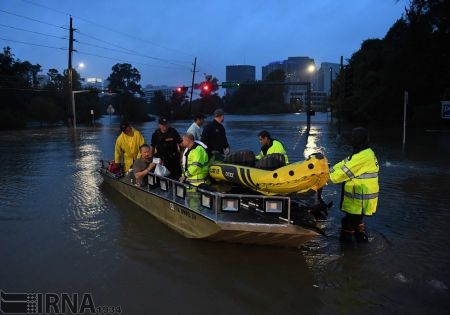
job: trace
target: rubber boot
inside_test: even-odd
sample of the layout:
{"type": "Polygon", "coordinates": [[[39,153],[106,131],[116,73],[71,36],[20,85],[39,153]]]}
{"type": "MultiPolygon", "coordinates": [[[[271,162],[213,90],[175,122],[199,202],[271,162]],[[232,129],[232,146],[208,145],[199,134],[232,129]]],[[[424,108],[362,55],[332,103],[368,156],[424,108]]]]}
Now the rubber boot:
{"type": "Polygon", "coordinates": [[[364,223],[360,223],[362,224],[359,224],[356,231],[355,232],[355,238],[357,242],[368,242],[368,238],[367,234],[365,230],[365,226],[364,223]]]}
{"type": "Polygon", "coordinates": [[[354,242],[353,241],[355,232],[350,230],[341,229],[340,238],[339,238],[341,242],[350,243],[354,242]]]}

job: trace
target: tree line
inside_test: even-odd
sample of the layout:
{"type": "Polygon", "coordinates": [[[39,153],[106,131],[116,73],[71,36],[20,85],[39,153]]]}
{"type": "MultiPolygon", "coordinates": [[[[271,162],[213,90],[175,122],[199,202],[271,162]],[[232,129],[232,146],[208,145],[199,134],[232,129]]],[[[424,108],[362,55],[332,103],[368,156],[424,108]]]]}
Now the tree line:
{"type": "Polygon", "coordinates": [[[334,113],[343,119],[350,122],[397,125],[401,123],[403,115],[404,92],[408,91],[408,103],[407,118],[409,126],[435,126],[448,124],[440,115],[441,107],[440,100],[450,100],[450,57],[449,53],[450,33],[450,27],[448,15],[450,11],[450,1],[430,0],[413,0],[401,18],[396,21],[382,39],[368,39],[363,42],[360,49],[352,55],[344,69],[333,83],[331,99],[334,113]]]}

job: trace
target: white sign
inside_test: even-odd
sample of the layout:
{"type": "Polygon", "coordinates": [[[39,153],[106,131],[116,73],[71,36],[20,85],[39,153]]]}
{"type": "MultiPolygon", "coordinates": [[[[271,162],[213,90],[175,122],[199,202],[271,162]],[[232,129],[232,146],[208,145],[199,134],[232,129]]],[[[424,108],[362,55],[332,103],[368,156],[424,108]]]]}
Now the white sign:
{"type": "Polygon", "coordinates": [[[442,113],[441,118],[444,119],[450,119],[450,101],[441,101],[442,107],[442,113]]]}
{"type": "Polygon", "coordinates": [[[90,115],[94,115],[94,110],[91,109],[90,113],[92,114],[90,115]]]}

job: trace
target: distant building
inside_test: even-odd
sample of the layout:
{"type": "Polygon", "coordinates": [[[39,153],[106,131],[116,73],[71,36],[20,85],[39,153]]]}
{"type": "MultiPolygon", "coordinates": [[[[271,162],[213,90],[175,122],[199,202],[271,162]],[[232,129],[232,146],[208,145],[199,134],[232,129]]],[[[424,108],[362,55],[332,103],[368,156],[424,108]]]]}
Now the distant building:
{"type": "Polygon", "coordinates": [[[146,103],[149,104],[151,103],[153,98],[155,94],[155,92],[160,91],[162,92],[166,100],[169,101],[171,96],[172,96],[173,92],[176,88],[177,87],[171,87],[164,85],[160,86],[146,85],[143,89],[144,94],[143,98],[144,98],[146,103]]]}
{"type": "Polygon", "coordinates": [[[87,77],[89,78],[85,78],[81,79],[83,88],[91,88],[100,90],[101,92],[105,89],[104,84],[104,80],[101,78],[87,77]]]}
{"type": "Polygon", "coordinates": [[[318,71],[317,73],[318,79],[318,90],[326,92],[329,95],[331,91],[331,81],[334,81],[338,75],[340,71],[340,64],[335,63],[323,62],[322,64],[321,62],[321,67],[318,71]]]}
{"type": "MultiPolygon", "coordinates": [[[[256,70],[255,66],[249,65],[226,65],[226,81],[231,82],[243,83],[248,82],[254,82],[256,79],[256,70]]],[[[238,88],[226,88],[226,94],[228,95],[233,94],[238,88]]]]}
{"type": "MultiPolygon", "coordinates": [[[[288,57],[288,59],[286,60],[274,62],[262,67],[262,79],[266,80],[271,73],[276,70],[283,70],[285,74],[285,82],[311,82],[311,90],[317,90],[317,77],[314,59],[309,57],[288,57]],[[312,70],[311,72],[311,66],[313,66],[312,70]]],[[[296,93],[306,93],[307,89],[307,85],[290,85],[285,90],[284,97],[285,103],[290,103],[292,99],[296,99],[296,93]]]]}
{"type": "MultiPolygon", "coordinates": [[[[274,62],[262,67],[262,79],[266,80],[268,75],[272,72],[276,70],[283,70],[285,74],[285,82],[310,82],[314,83],[314,73],[309,72],[308,70],[311,65],[315,67],[315,63],[313,58],[307,57],[288,57],[288,59],[286,60],[274,62]]],[[[317,89],[314,85],[312,89],[317,89]]]]}
{"type": "MultiPolygon", "coordinates": [[[[311,91],[311,109],[317,111],[327,111],[327,93],[322,91],[311,91]]],[[[307,110],[307,90],[302,90],[304,91],[298,90],[300,91],[291,91],[288,96],[290,104],[296,103],[300,105],[304,109],[302,110],[307,110]]]]}

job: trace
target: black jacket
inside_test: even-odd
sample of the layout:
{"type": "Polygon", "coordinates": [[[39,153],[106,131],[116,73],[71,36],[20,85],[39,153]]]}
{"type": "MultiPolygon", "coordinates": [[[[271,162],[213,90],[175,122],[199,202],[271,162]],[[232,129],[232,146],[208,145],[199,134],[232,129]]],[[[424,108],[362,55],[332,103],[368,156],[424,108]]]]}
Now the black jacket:
{"type": "Polygon", "coordinates": [[[214,119],[212,122],[205,126],[202,134],[201,141],[208,146],[208,152],[211,153],[214,151],[218,151],[219,153],[223,154],[225,149],[229,147],[224,126],[220,123],[219,123],[214,119]]]}

